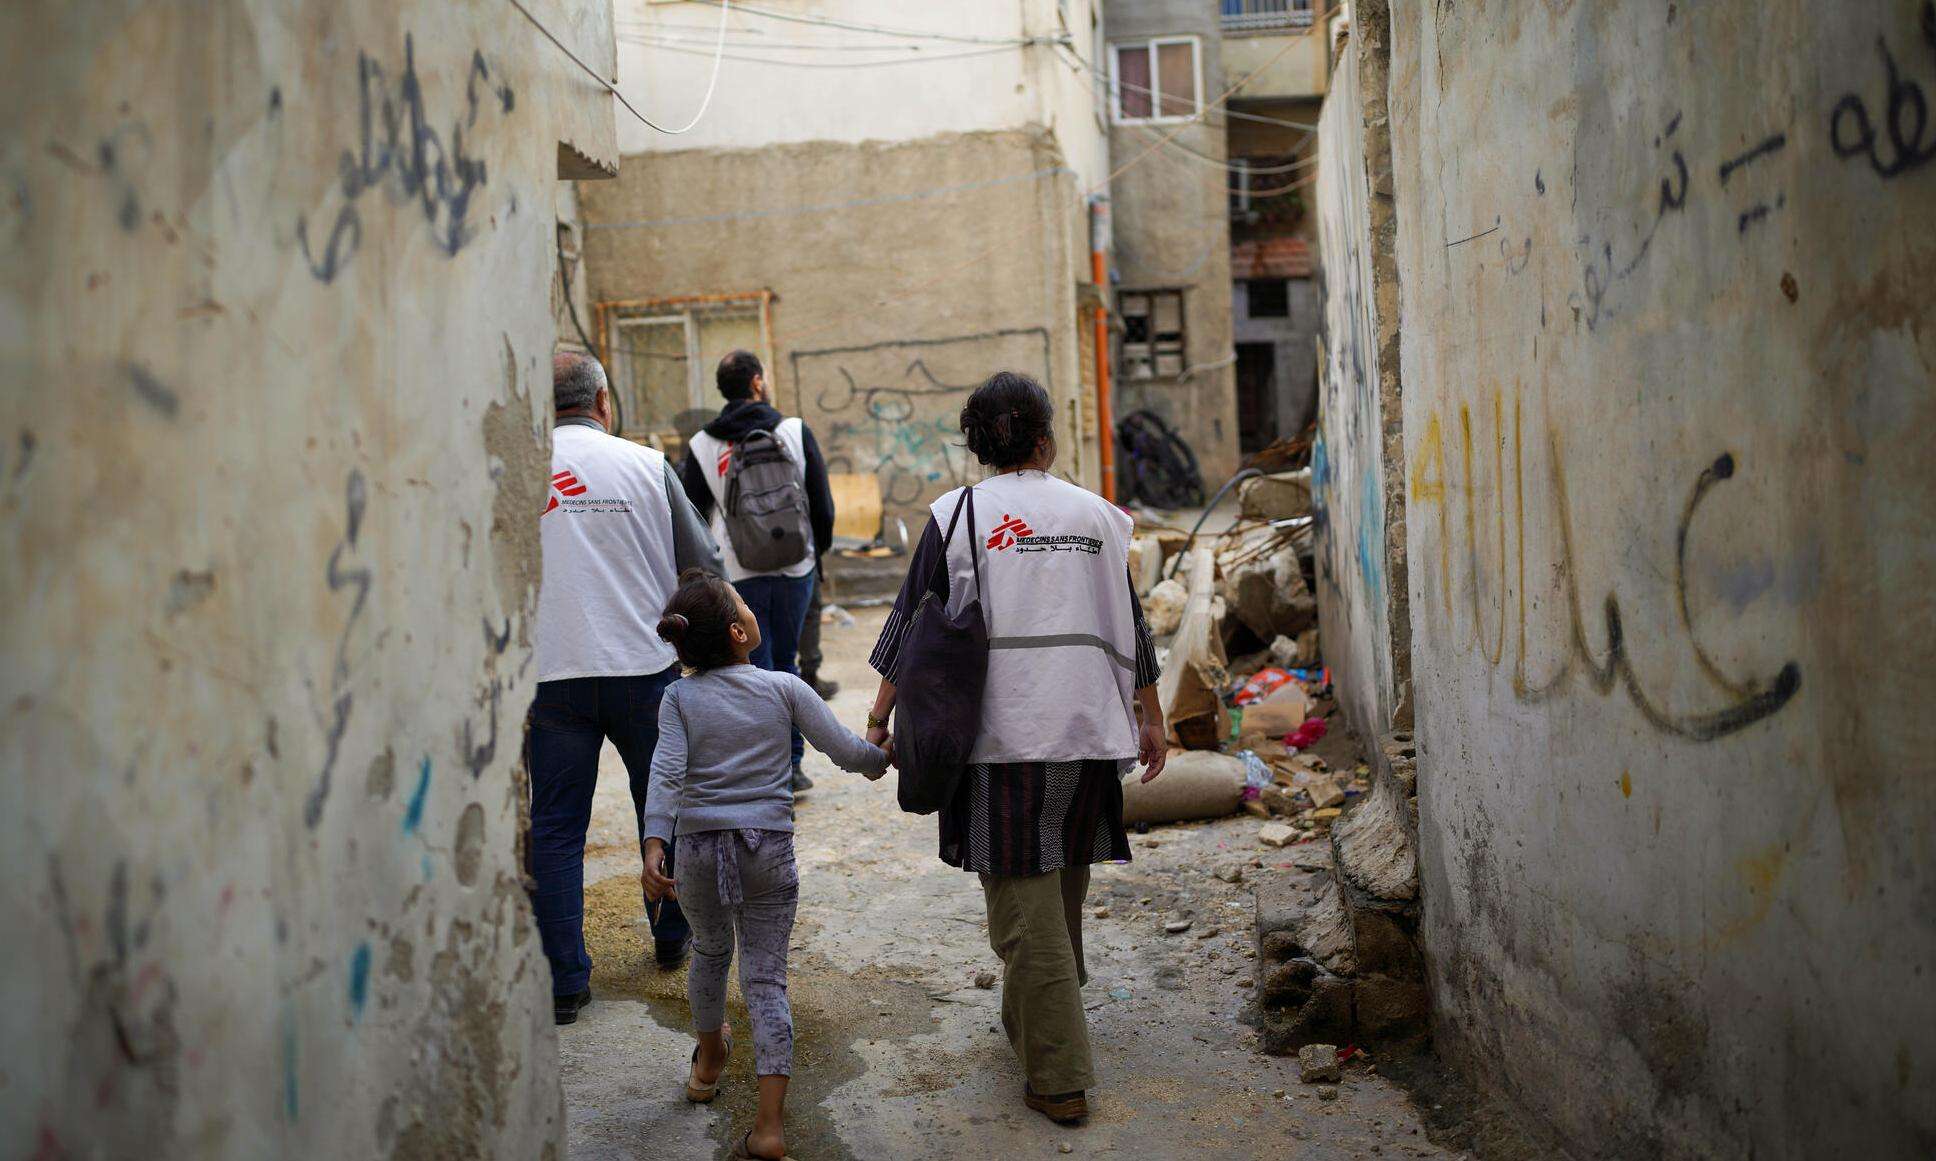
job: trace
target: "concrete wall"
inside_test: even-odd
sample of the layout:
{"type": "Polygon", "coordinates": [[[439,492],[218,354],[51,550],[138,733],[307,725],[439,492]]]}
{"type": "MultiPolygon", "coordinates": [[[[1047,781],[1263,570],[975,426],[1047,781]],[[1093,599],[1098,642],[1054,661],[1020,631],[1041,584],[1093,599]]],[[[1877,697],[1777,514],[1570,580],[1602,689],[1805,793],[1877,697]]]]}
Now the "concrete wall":
{"type": "MultiPolygon", "coordinates": [[[[1180,289],[1184,291],[1186,366],[1183,376],[1140,380],[1117,376],[1117,416],[1147,407],[1175,428],[1198,456],[1207,493],[1235,472],[1238,462],[1230,292],[1228,174],[1220,163],[1226,156],[1221,118],[1214,114],[1194,124],[1114,124],[1111,129],[1111,156],[1122,173],[1111,182],[1115,290],[1180,289]],[[1185,150],[1213,159],[1209,164],[1185,150]]],[[[1207,103],[1221,95],[1224,85],[1217,6],[1188,0],[1109,0],[1105,33],[1111,43],[1190,34],[1198,37],[1202,100],[1207,103]]]]}
{"type": "Polygon", "coordinates": [[[1389,126],[1383,111],[1387,54],[1383,5],[1361,3],[1321,118],[1316,198],[1325,284],[1324,360],[1319,379],[1319,431],[1312,466],[1317,535],[1316,570],[1324,656],[1352,727],[1371,740],[1407,723],[1411,712],[1403,481],[1402,416],[1399,391],[1399,317],[1389,126]]]}
{"type": "MultiPolygon", "coordinates": [[[[517,779],[547,446],[554,185],[563,141],[579,175],[617,162],[610,100],[505,8],[419,3],[70,4],[47,0],[3,9],[0,50],[9,77],[0,219],[0,604],[0,851],[5,1006],[0,1009],[0,1150],[12,1156],[558,1156],[564,1139],[547,978],[516,864],[517,779]]],[[[612,62],[610,11],[597,4],[549,0],[531,8],[590,62],[612,62]]]]}
{"type": "MultiPolygon", "coordinates": [[[[1094,441],[1078,435],[1091,400],[1081,392],[1074,269],[1088,245],[1082,202],[1054,139],[1045,132],[1006,131],[942,137],[895,145],[820,142],[743,151],[661,153],[612,182],[581,186],[593,299],[604,301],[773,290],[771,338],[777,405],[813,426],[833,471],[876,472],[889,511],[912,519],[934,495],[979,478],[980,468],[961,444],[956,418],[968,392],[997,368],[1021,369],[1038,377],[1056,400],[1062,472],[1093,487],[1097,468],[1094,441]]],[[[707,388],[708,406],[722,402],[707,388]]]]}
{"type": "Polygon", "coordinates": [[[1935,841],[1932,783],[1936,545],[1935,393],[1936,141],[1918,111],[1936,99],[1936,11],[1926,2],[1855,6],[1825,21],[1822,6],[1782,0],[1761,5],[1551,4],[1495,13],[1468,5],[1406,5],[1394,23],[1391,93],[1404,325],[1402,347],[1425,925],[1441,1048],[1562,1132],[1582,1157],[1925,1157],[1936,1151],[1935,841]]]}

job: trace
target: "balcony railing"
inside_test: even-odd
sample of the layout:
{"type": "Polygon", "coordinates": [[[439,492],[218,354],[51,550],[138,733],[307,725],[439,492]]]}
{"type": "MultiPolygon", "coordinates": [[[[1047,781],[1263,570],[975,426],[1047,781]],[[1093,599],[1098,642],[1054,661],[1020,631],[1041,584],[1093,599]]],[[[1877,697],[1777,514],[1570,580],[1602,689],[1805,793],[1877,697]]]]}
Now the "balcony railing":
{"type": "Polygon", "coordinates": [[[1309,26],[1313,20],[1312,0],[1221,0],[1221,27],[1228,32],[1261,31],[1283,28],[1299,28],[1309,26]]]}

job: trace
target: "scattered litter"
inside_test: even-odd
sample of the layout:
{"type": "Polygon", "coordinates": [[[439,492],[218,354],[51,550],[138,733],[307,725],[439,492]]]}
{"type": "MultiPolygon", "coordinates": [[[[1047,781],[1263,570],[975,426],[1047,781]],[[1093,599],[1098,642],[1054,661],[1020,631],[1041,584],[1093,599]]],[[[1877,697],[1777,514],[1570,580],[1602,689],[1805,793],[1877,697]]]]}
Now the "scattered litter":
{"type": "Polygon", "coordinates": [[[1126,1001],[1132,998],[1132,994],[1129,989],[1120,986],[1112,989],[1109,993],[1110,997],[1119,1001],[1126,1001]]]}
{"type": "MultiPolygon", "coordinates": [[[[1294,679],[1286,668],[1272,666],[1259,670],[1238,686],[1233,696],[1234,703],[1239,706],[1247,706],[1263,700],[1294,679]]],[[[1279,637],[1278,641],[1287,641],[1287,638],[1279,637]]]]}
{"type": "Polygon", "coordinates": [[[1324,719],[1319,717],[1309,717],[1284,737],[1285,745],[1295,748],[1302,749],[1311,746],[1324,737],[1328,731],[1328,726],[1324,719]]]}
{"type": "Polygon", "coordinates": [[[843,606],[836,604],[825,605],[822,611],[821,620],[823,624],[832,624],[839,628],[845,629],[854,627],[856,623],[855,619],[843,606]]]}

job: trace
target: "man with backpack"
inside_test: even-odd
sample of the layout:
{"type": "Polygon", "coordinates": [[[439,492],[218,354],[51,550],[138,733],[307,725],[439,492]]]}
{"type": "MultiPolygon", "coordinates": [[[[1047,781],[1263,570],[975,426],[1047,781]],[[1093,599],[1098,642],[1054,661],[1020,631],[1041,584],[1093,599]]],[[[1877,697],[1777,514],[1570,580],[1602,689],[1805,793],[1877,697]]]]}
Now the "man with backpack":
{"type": "MultiPolygon", "coordinates": [[[[831,542],[835,514],[825,463],[812,432],[800,419],[784,417],[768,403],[762,362],[750,351],[734,350],[719,361],[715,383],[727,403],[718,416],[693,437],[681,473],[683,488],[721,546],[727,576],[756,617],[763,640],[750,659],[761,668],[796,673],[801,634],[815,593],[818,556],[831,542]]],[[[797,792],[812,785],[799,768],[805,744],[796,731],[792,741],[793,786],[797,792]]]]}

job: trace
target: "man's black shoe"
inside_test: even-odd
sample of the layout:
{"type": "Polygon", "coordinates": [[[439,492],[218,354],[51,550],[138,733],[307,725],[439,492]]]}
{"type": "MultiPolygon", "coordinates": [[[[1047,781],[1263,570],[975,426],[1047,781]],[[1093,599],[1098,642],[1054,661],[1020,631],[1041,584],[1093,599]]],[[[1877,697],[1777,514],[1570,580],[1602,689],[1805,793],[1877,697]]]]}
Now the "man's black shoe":
{"type": "Polygon", "coordinates": [[[554,995],[554,1021],[556,1025],[566,1025],[575,1023],[579,1012],[591,1002],[592,996],[589,987],[570,995],[554,995]]]}
{"type": "Polygon", "coordinates": [[[797,766],[792,767],[790,789],[796,794],[811,789],[814,785],[813,780],[802,771],[801,767],[797,766]]]}
{"type": "Polygon", "coordinates": [[[692,939],[690,935],[674,943],[659,942],[655,944],[655,958],[659,969],[668,971],[677,969],[685,963],[691,947],[692,939]]]}
{"type": "Polygon", "coordinates": [[[807,679],[808,683],[823,700],[831,701],[838,693],[841,687],[838,682],[823,680],[816,675],[807,679]]]}

